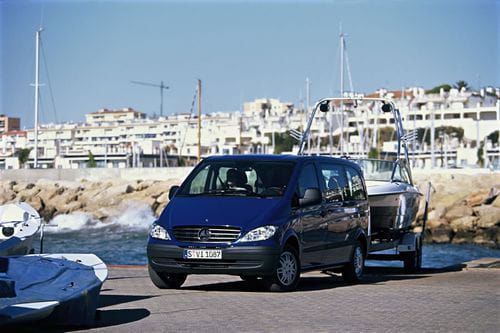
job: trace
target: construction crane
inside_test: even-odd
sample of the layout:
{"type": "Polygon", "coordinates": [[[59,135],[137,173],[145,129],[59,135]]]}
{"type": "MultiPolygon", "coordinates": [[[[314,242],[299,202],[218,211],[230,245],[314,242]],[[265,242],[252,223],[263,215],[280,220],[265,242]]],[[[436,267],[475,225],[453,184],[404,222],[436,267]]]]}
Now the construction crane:
{"type": "Polygon", "coordinates": [[[130,81],[131,83],[146,86],[160,88],[160,116],[163,116],[163,91],[169,89],[169,86],[165,86],[163,81],[161,81],[159,85],[157,84],[150,83],[137,81],[130,81]]]}

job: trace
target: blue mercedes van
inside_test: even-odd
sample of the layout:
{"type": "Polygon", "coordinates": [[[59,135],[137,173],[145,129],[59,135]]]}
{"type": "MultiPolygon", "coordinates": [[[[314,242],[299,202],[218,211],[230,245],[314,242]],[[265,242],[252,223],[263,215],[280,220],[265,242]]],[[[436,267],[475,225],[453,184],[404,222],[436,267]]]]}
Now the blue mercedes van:
{"type": "Polygon", "coordinates": [[[149,274],[152,281],[158,288],[179,288],[190,274],[226,274],[237,275],[247,281],[260,281],[271,291],[291,291],[297,287],[301,272],[316,270],[341,272],[346,281],[355,282],[361,279],[369,241],[369,205],[363,175],[358,165],[346,159],[315,156],[275,155],[210,156],[199,163],[180,186],[173,186],[169,193],[170,201],[150,230],[147,248],[149,274]]]}

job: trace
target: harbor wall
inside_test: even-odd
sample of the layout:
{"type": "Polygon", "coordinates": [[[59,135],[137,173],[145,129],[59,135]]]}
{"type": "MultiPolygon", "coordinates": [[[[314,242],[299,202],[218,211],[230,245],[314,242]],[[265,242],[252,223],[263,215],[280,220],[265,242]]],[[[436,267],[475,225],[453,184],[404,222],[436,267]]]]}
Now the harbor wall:
{"type": "Polygon", "coordinates": [[[127,181],[142,180],[157,180],[162,181],[175,179],[176,180],[183,180],[189,173],[193,167],[170,167],[168,168],[97,168],[75,169],[28,169],[6,170],[0,171],[0,180],[6,180],[36,182],[41,179],[57,181],[78,181],[83,180],[96,181],[119,180],[127,181]]]}
{"type": "MultiPolygon", "coordinates": [[[[160,181],[169,180],[183,180],[194,167],[170,167],[168,168],[93,168],[71,169],[26,169],[0,170],[0,180],[6,180],[36,182],[37,180],[42,179],[57,181],[78,181],[83,180],[96,181],[119,180],[127,181],[144,180],[156,180],[160,181]]],[[[415,168],[412,173],[418,178],[422,179],[426,176],[437,175],[488,175],[495,174],[500,178],[500,172],[477,168],[473,169],[423,169],[415,168]]]]}

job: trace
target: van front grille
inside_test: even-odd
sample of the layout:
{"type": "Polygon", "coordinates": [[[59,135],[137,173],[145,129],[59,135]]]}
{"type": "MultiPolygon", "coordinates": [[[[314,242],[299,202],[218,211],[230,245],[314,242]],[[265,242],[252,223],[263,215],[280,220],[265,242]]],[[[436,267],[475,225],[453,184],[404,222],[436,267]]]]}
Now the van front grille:
{"type": "Polygon", "coordinates": [[[240,228],[232,227],[227,227],[223,226],[219,227],[191,226],[181,227],[174,227],[173,234],[176,240],[181,241],[187,242],[210,243],[229,243],[235,241],[240,235],[240,228]]]}

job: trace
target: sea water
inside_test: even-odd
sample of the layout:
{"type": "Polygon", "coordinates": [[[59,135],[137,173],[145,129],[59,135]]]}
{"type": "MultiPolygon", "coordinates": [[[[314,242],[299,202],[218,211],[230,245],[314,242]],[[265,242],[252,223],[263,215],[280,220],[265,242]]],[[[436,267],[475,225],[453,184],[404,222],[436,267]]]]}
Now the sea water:
{"type": "MultiPolygon", "coordinates": [[[[145,205],[138,205],[124,210],[120,216],[110,219],[105,223],[92,219],[89,215],[81,213],[76,214],[60,215],[54,218],[45,230],[43,249],[45,253],[94,253],[108,264],[123,264],[142,265],[147,263],[146,248],[149,227],[155,218],[150,208],[145,205]]],[[[488,248],[476,245],[438,244],[424,244],[423,251],[423,266],[429,268],[441,268],[484,257],[500,257],[500,250],[488,248]]],[[[397,261],[393,262],[367,261],[368,266],[402,266],[402,263],[397,261]]],[[[38,254],[40,243],[36,240],[36,249],[38,254]]]]}

